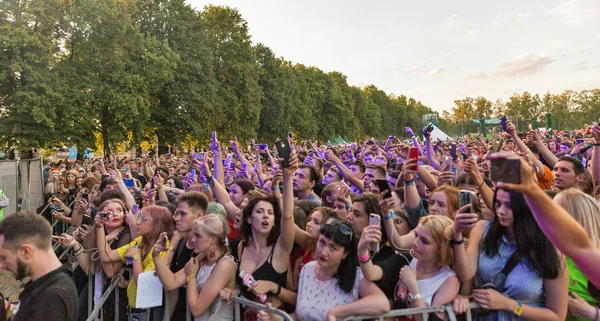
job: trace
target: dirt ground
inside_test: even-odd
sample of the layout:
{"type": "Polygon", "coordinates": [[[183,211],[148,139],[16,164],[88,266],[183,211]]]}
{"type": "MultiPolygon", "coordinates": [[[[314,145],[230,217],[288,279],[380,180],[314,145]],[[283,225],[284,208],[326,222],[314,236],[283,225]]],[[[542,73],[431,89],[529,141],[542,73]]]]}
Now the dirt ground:
{"type": "MultiPolygon", "coordinates": [[[[8,271],[4,270],[0,270],[0,293],[6,295],[16,287],[19,283],[14,277],[13,274],[8,271]]],[[[10,299],[11,301],[15,301],[18,299],[18,295],[20,291],[15,292],[10,299]]]]}

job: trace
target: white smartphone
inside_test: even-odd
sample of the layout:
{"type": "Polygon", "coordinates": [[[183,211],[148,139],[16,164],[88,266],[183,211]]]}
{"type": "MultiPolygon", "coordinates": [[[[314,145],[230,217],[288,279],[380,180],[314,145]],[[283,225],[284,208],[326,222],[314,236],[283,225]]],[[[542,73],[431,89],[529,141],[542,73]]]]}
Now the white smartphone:
{"type": "MultiPolygon", "coordinates": [[[[369,216],[369,225],[381,227],[381,216],[377,214],[373,213],[370,213],[369,216]]],[[[371,250],[372,250],[377,253],[378,251],[379,253],[380,245],[379,243],[374,243],[372,244],[371,245],[371,250]]]]}

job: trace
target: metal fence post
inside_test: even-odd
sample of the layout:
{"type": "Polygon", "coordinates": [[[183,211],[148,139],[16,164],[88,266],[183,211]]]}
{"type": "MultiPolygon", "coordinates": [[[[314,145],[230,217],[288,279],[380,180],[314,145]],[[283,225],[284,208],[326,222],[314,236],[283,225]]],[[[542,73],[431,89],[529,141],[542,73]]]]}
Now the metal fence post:
{"type": "Polygon", "coordinates": [[[120,314],[120,310],[119,299],[120,301],[119,289],[118,284],[116,288],[115,286],[115,321],[119,321],[120,314]]]}
{"type": "Polygon", "coordinates": [[[93,274],[88,271],[86,271],[88,274],[88,314],[89,316],[92,312],[93,308],[93,289],[94,281],[93,274]]]}
{"type": "Polygon", "coordinates": [[[170,312],[171,314],[170,308],[170,304],[169,293],[165,290],[164,289],[165,305],[165,311],[164,313],[163,320],[168,321],[170,321],[170,316],[171,318],[170,312]]]}

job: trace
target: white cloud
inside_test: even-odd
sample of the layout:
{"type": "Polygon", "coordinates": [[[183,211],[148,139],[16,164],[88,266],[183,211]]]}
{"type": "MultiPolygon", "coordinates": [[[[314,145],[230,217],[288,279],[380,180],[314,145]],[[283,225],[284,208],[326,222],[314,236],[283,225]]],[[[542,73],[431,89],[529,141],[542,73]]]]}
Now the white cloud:
{"type": "Polygon", "coordinates": [[[429,72],[429,75],[433,76],[440,75],[446,72],[445,69],[437,67],[433,69],[429,72]]]}
{"type": "Polygon", "coordinates": [[[487,74],[485,72],[481,71],[479,72],[477,72],[465,75],[461,78],[468,80],[479,80],[487,78],[487,74]]]}
{"type": "Polygon", "coordinates": [[[587,63],[588,65],[588,61],[584,61],[579,63],[578,63],[572,66],[575,70],[576,71],[580,71],[584,70],[588,68],[587,63]]]}
{"type": "Polygon", "coordinates": [[[499,13],[496,17],[493,22],[493,26],[499,26],[499,25],[507,23],[514,20],[524,20],[530,17],[531,17],[531,13],[527,12],[524,13],[522,12],[515,14],[510,12],[507,12],[503,13],[499,13]]]}
{"type": "Polygon", "coordinates": [[[454,48],[446,54],[446,56],[450,56],[452,55],[460,52],[460,49],[456,47],[454,48]]]}
{"type": "Polygon", "coordinates": [[[472,29],[467,33],[470,35],[474,35],[478,33],[478,30],[474,29],[472,29]]]}
{"type": "Polygon", "coordinates": [[[495,75],[503,77],[515,77],[532,75],[543,71],[548,64],[549,64],[555,61],[544,53],[539,53],[535,54],[531,53],[524,53],[511,60],[506,61],[500,65],[494,73],[495,75]]]}
{"type": "Polygon", "coordinates": [[[412,67],[407,70],[408,73],[412,73],[420,70],[421,67],[418,65],[416,65],[412,67]]]}
{"type": "Polygon", "coordinates": [[[578,25],[596,20],[598,13],[598,9],[599,5],[597,0],[570,0],[566,1],[563,1],[551,9],[544,9],[545,14],[558,16],[561,23],[569,25],[578,25]]]}
{"type": "Polygon", "coordinates": [[[448,18],[445,24],[446,29],[447,28],[450,28],[454,26],[456,23],[460,21],[460,17],[458,14],[454,14],[449,17],[448,18]]]}

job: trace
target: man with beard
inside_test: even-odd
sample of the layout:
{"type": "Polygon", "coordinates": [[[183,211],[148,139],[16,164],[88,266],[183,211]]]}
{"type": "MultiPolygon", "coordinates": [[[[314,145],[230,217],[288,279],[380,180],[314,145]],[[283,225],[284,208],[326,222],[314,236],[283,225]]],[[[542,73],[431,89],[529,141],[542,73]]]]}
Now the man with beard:
{"type": "Polygon", "coordinates": [[[77,290],[72,279],[72,271],[68,268],[63,266],[55,254],[52,247],[52,228],[44,217],[31,213],[16,213],[4,219],[0,224],[0,268],[5,269],[13,273],[18,281],[28,276],[31,280],[20,294],[18,303],[12,312],[12,321],[38,321],[51,319],[55,320],[76,321],[78,302],[77,290]]]}
{"type": "MultiPolygon", "coordinates": [[[[176,210],[173,216],[176,226],[176,233],[171,241],[171,247],[164,259],[157,257],[154,259],[156,268],[159,278],[164,278],[167,265],[171,262],[169,267],[172,273],[175,273],[182,269],[194,254],[193,249],[187,246],[187,241],[193,230],[195,220],[205,214],[208,206],[208,200],[206,196],[199,192],[185,192],[179,196],[176,210]]],[[[186,320],[186,288],[183,287],[169,292],[170,305],[172,313],[171,320],[186,320]]],[[[171,313],[169,310],[164,313],[171,313]]]]}

